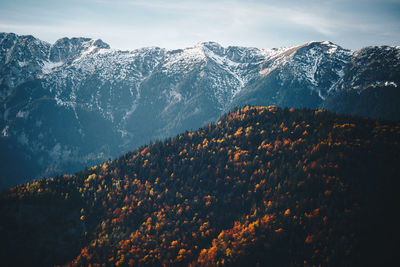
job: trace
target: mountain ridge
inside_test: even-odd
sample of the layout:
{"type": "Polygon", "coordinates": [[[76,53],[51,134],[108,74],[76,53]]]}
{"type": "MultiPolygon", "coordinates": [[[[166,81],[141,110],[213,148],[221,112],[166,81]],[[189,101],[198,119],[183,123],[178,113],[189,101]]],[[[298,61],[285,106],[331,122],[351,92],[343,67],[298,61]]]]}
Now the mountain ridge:
{"type": "Polygon", "coordinates": [[[0,146],[2,150],[0,157],[11,168],[0,180],[4,185],[17,183],[29,177],[51,176],[58,173],[73,172],[128,151],[153,140],[162,139],[186,130],[195,129],[211,121],[215,121],[224,113],[236,107],[248,104],[296,107],[323,108],[343,113],[390,119],[400,119],[397,84],[400,84],[399,62],[400,48],[374,47],[357,53],[328,42],[310,42],[299,46],[273,49],[263,49],[232,46],[225,48],[214,42],[204,42],[188,48],[171,50],[155,47],[145,48],[128,51],[115,50],[99,39],[82,38],[61,38],[52,45],[30,36],[18,36],[14,34],[0,34],[0,146]],[[22,175],[7,157],[26,163],[32,170],[22,175]],[[361,82],[366,75],[373,86],[361,82]],[[352,77],[359,77],[353,84],[352,77]],[[58,118],[64,118],[61,124],[58,118]]]}

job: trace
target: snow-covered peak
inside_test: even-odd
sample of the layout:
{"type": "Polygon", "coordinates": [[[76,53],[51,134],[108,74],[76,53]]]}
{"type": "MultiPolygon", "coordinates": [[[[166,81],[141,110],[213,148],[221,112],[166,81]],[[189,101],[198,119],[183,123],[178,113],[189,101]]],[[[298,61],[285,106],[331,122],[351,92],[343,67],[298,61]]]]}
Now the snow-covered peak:
{"type": "Polygon", "coordinates": [[[196,46],[205,47],[209,49],[217,48],[218,49],[222,48],[222,47],[219,43],[212,41],[207,41],[203,42],[200,42],[195,45],[196,46]]]}
{"type": "Polygon", "coordinates": [[[295,46],[291,47],[286,47],[267,49],[263,49],[258,52],[264,57],[264,60],[260,66],[260,75],[262,76],[266,76],[279,67],[283,66],[289,62],[292,58],[294,54],[301,46],[295,46]]]}
{"type": "MultiPolygon", "coordinates": [[[[297,82],[302,83],[319,92],[322,99],[337,84],[338,80],[342,79],[346,68],[354,55],[358,56],[364,54],[363,49],[355,54],[329,41],[313,41],[296,46],[265,49],[250,47],[232,46],[224,47],[215,42],[202,42],[190,47],[172,50],[155,47],[148,47],[125,51],[112,49],[100,39],[82,38],[61,38],[52,45],[29,36],[0,33],[0,63],[11,65],[9,76],[4,72],[4,83],[10,87],[14,87],[25,80],[39,77],[47,79],[61,88],[67,79],[73,80],[72,84],[77,88],[93,75],[100,79],[101,84],[120,82],[133,83],[131,94],[140,83],[155,72],[159,71],[174,80],[191,72],[197,73],[195,82],[212,84],[211,88],[216,95],[220,104],[231,100],[253,79],[268,75],[277,69],[282,86],[287,82],[297,82]],[[17,69],[21,73],[17,76],[13,75],[17,69]]],[[[373,49],[381,50],[384,48],[372,47],[364,51],[370,56],[373,49]]],[[[399,48],[387,47],[385,53],[393,48],[398,52],[399,48]]]]}
{"type": "Polygon", "coordinates": [[[49,54],[49,61],[56,62],[74,60],[78,57],[82,56],[82,53],[86,53],[86,54],[99,49],[109,49],[110,46],[99,39],[95,39],[79,37],[69,38],[65,37],[58,40],[51,46],[49,54]]]}
{"type": "Polygon", "coordinates": [[[203,45],[197,43],[197,45],[183,49],[172,50],[168,50],[165,60],[164,59],[162,70],[167,73],[181,71],[187,72],[190,71],[190,67],[198,63],[203,62],[206,57],[203,45]]]}
{"type": "Polygon", "coordinates": [[[60,48],[66,47],[71,48],[71,49],[75,47],[78,48],[78,47],[86,49],[92,46],[95,46],[101,48],[111,48],[108,44],[104,42],[100,39],[95,39],[83,37],[75,37],[71,38],[65,37],[57,40],[52,46],[60,48]]]}
{"type": "Polygon", "coordinates": [[[202,42],[196,45],[202,48],[204,52],[211,51],[214,53],[219,54],[223,54],[225,50],[226,49],[219,44],[219,43],[209,41],[207,42],[202,42]]]}

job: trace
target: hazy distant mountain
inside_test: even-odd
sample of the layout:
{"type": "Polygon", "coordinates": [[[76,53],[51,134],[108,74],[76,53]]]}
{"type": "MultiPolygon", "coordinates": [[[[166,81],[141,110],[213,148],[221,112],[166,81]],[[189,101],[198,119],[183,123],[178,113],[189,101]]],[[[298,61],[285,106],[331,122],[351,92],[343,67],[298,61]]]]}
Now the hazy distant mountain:
{"type": "Polygon", "coordinates": [[[397,87],[400,83],[400,47],[369,47],[355,52],[347,50],[329,42],[311,42],[300,46],[274,49],[264,49],[240,47],[223,47],[213,42],[201,43],[193,47],[176,50],[169,50],[155,47],[126,51],[113,50],[104,41],[85,38],[60,39],[53,45],[29,36],[0,33],[0,158],[4,170],[1,175],[0,188],[21,182],[26,179],[74,171],[116,156],[147,142],[199,127],[216,119],[226,111],[236,106],[251,104],[317,108],[321,107],[340,112],[389,119],[400,119],[399,95],[397,87]]]}

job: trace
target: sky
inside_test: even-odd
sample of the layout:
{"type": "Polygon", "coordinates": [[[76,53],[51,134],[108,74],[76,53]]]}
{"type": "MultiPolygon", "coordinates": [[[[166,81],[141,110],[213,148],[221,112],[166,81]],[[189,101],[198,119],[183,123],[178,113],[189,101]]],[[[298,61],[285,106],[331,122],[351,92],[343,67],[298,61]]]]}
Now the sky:
{"type": "Polygon", "coordinates": [[[0,0],[0,32],[12,32],[23,35],[29,34],[51,43],[62,37],[88,37],[101,39],[115,49],[129,50],[142,47],[155,46],[172,49],[192,46],[200,42],[215,41],[224,46],[234,45],[267,48],[298,45],[311,41],[321,41],[328,40],[345,48],[354,50],[371,45],[400,45],[400,0],[299,0],[295,1],[283,0],[161,0],[31,0],[0,0]]]}

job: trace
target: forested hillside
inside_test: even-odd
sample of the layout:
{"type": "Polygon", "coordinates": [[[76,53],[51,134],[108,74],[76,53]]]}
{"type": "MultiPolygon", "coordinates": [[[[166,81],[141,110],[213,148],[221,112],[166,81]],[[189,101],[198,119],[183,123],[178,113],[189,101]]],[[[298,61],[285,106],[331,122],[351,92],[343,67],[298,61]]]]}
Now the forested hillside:
{"type": "Polygon", "coordinates": [[[398,208],[396,204],[400,167],[400,123],[379,121],[349,116],[341,116],[321,110],[300,110],[246,106],[223,116],[216,124],[209,124],[195,132],[186,132],[169,139],[141,147],[116,159],[75,174],[40,180],[15,187],[0,195],[0,257],[8,266],[17,265],[127,266],[156,265],[179,266],[197,265],[210,266],[236,265],[257,266],[362,266],[366,264],[393,264],[396,237],[394,216],[398,208]]]}

